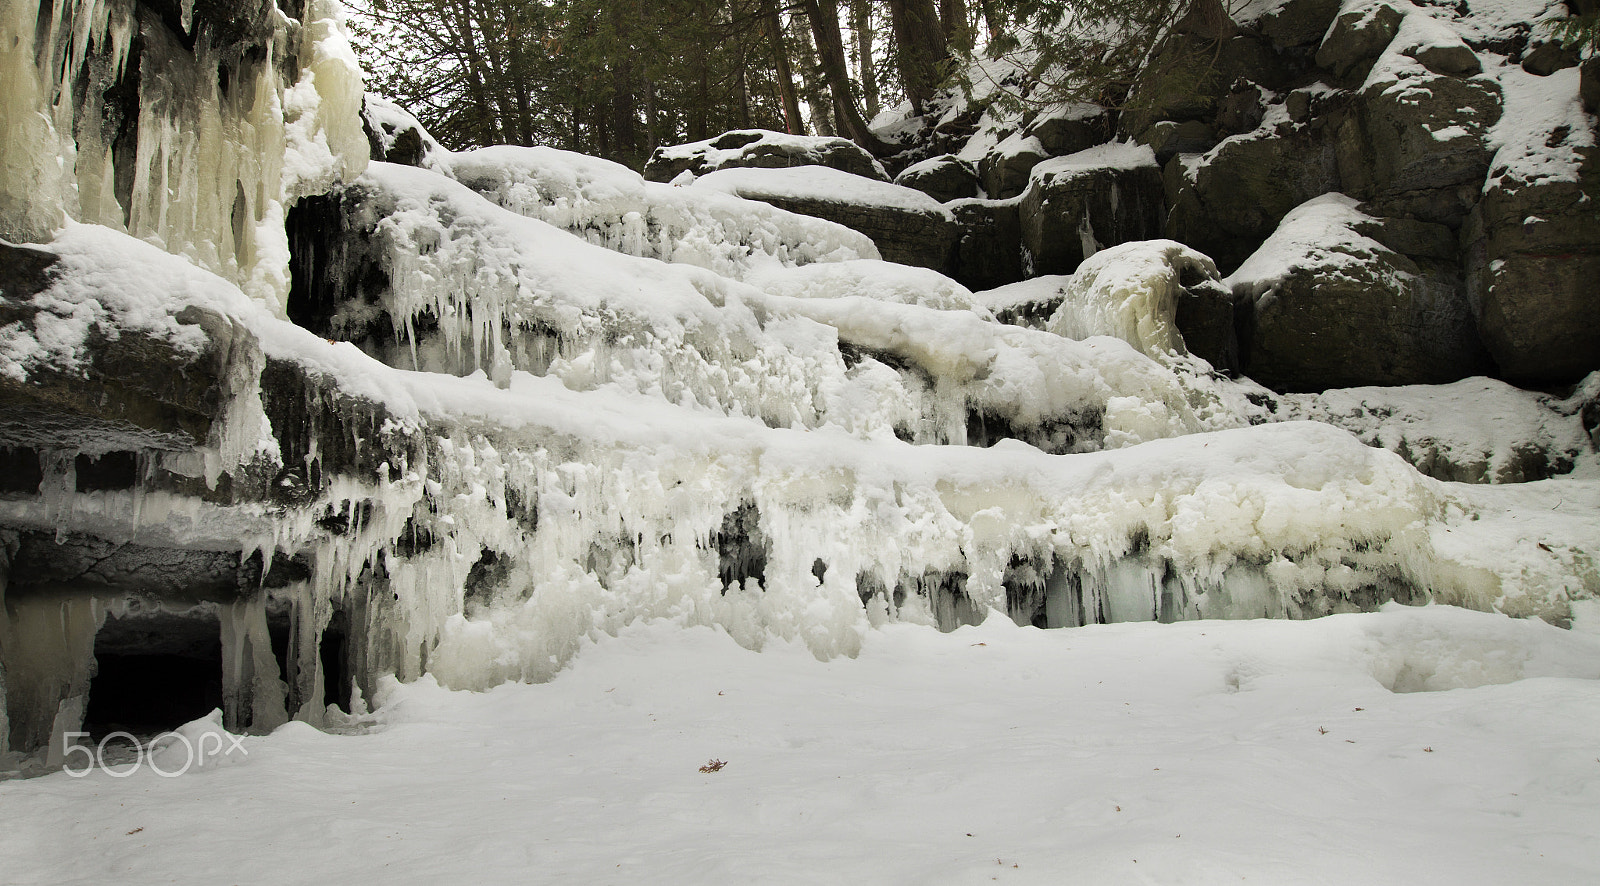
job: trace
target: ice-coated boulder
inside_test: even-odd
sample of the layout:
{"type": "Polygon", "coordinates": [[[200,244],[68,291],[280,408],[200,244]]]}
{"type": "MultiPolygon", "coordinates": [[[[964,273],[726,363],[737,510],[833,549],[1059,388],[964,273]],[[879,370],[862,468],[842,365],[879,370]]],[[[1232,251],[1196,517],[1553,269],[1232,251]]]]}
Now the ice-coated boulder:
{"type": "Polygon", "coordinates": [[[958,233],[954,216],[938,202],[922,192],[828,168],[812,166],[789,169],[726,169],[699,177],[693,187],[712,189],[759,201],[793,212],[825,219],[849,227],[870,237],[885,260],[943,271],[951,266],[958,233]]]}
{"type": "Polygon", "coordinates": [[[1161,175],[1152,152],[1147,146],[1129,143],[1110,144],[1043,162],[1034,168],[1020,207],[1025,260],[1033,274],[1069,273],[1099,249],[1130,241],[1152,239],[1160,232],[1163,207],[1161,175]]]}
{"type": "Polygon", "coordinates": [[[1149,356],[1160,358],[1192,354],[1223,370],[1237,369],[1239,361],[1233,294],[1223,284],[1212,260],[1172,240],[1127,242],[1104,250],[1085,260],[1060,290],[1060,303],[1048,322],[1047,330],[1078,340],[1102,334],[1122,339],[1149,356]]]}
{"type": "Polygon", "coordinates": [[[1225,281],[1239,298],[1254,303],[1254,324],[1245,364],[1248,375],[1279,390],[1319,390],[1336,387],[1450,382],[1491,369],[1458,280],[1447,264],[1427,262],[1394,251],[1369,234],[1381,232],[1382,222],[1361,212],[1353,199],[1337,193],[1313,199],[1288,215],[1270,239],[1225,281]]]}
{"type": "Polygon", "coordinates": [[[801,136],[756,129],[731,131],[703,141],[657,148],[642,171],[647,181],[670,182],[686,171],[698,175],[728,168],[785,168],[803,166],[822,166],[887,183],[889,178],[882,166],[868,152],[847,139],[835,137],[801,136]]]}

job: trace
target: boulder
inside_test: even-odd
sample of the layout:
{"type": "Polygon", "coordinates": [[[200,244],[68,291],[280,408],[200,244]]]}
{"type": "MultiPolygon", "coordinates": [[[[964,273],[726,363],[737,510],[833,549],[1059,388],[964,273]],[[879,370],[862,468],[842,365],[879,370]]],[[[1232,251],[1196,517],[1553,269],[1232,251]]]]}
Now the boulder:
{"type": "Polygon", "coordinates": [[[1217,279],[1215,273],[1204,275],[1189,272],[1180,277],[1181,292],[1177,301],[1173,321],[1190,353],[1210,363],[1214,368],[1230,374],[1237,374],[1243,371],[1243,356],[1240,349],[1240,318],[1237,299],[1231,290],[1217,279]]]}
{"type": "Polygon", "coordinates": [[[1486,78],[1462,78],[1431,73],[1407,59],[1406,77],[1375,81],[1357,96],[1356,111],[1341,123],[1336,140],[1338,177],[1344,192],[1379,204],[1387,215],[1407,215],[1459,228],[1476,197],[1493,156],[1487,137],[1502,114],[1502,98],[1498,84],[1486,78]]]}
{"type": "Polygon", "coordinates": [[[1548,76],[1558,71],[1577,66],[1580,61],[1580,55],[1577,49],[1567,47],[1556,41],[1543,41],[1534,44],[1523,53],[1520,64],[1525,71],[1536,76],[1548,76]]]}
{"type": "Polygon", "coordinates": [[[762,130],[736,130],[703,141],[657,148],[642,171],[646,179],[659,182],[670,182],[686,171],[698,176],[721,169],[734,168],[786,168],[804,166],[822,166],[885,183],[890,180],[882,165],[861,147],[844,138],[801,136],[762,130]]]}
{"type": "Polygon", "coordinates": [[[1362,94],[1363,124],[1371,141],[1374,183],[1380,192],[1412,191],[1481,181],[1487,172],[1492,154],[1486,142],[1488,131],[1502,116],[1502,101],[1498,85],[1488,80],[1464,80],[1448,76],[1435,76],[1376,86],[1362,94]]]}
{"type": "Polygon", "coordinates": [[[1330,71],[1338,78],[1356,80],[1364,79],[1372,64],[1395,37],[1405,14],[1387,2],[1378,2],[1342,11],[1327,32],[1315,56],[1317,65],[1330,71]]]}
{"type": "Polygon", "coordinates": [[[1211,125],[1203,121],[1194,120],[1181,122],[1169,121],[1159,121],[1144,129],[1134,140],[1151,148],[1159,164],[1165,165],[1176,155],[1182,153],[1194,154],[1207,152],[1218,143],[1217,133],[1211,125]]]}
{"type": "Polygon", "coordinates": [[[1340,9],[1340,0],[1285,0],[1266,11],[1256,20],[1255,25],[1262,35],[1271,40],[1274,46],[1282,49],[1312,45],[1321,40],[1328,31],[1340,9]]]}
{"type": "Polygon", "coordinates": [[[140,316],[125,324],[115,310],[53,298],[37,301],[32,296],[49,291],[60,269],[53,252],[0,243],[0,329],[4,329],[7,347],[0,350],[0,447],[63,451],[186,450],[206,443],[227,401],[229,357],[237,331],[223,316],[197,307],[176,307],[170,321],[150,322],[140,316]]]}
{"type": "Polygon", "coordinates": [[[1167,40],[1120,118],[1119,131],[1126,135],[1140,133],[1156,122],[1164,120],[1181,121],[1211,119],[1216,113],[1218,102],[1230,94],[1240,80],[1256,83],[1274,91],[1294,87],[1292,72],[1267,41],[1251,34],[1242,34],[1220,43],[1181,33],[1167,40]]]}
{"type": "Polygon", "coordinates": [[[1023,135],[1019,132],[1012,135],[986,154],[979,163],[979,174],[985,192],[990,199],[1006,199],[1020,195],[1028,187],[1030,173],[1036,165],[1051,156],[1039,139],[1023,135]]]}
{"type": "Polygon", "coordinates": [[[956,280],[974,291],[986,290],[1023,280],[1020,211],[1017,199],[1003,201],[971,199],[953,202],[946,207],[953,212],[959,231],[954,268],[951,274],[956,280]]]}
{"type": "Polygon", "coordinates": [[[1114,143],[1041,163],[1034,169],[1020,207],[1025,269],[1031,274],[1071,273],[1083,260],[1102,248],[1136,240],[1149,240],[1159,235],[1164,207],[1161,173],[1148,146],[1128,143],[1114,143]]]}
{"type": "Polygon", "coordinates": [[[1216,119],[1219,130],[1229,134],[1240,134],[1253,131],[1261,125],[1266,112],[1265,97],[1260,87],[1246,81],[1240,81],[1233,91],[1219,102],[1216,119]]]}
{"type": "Polygon", "coordinates": [[[1491,187],[1473,210],[1463,231],[1467,283],[1483,340],[1506,378],[1530,384],[1570,382],[1600,367],[1600,328],[1594,323],[1600,309],[1600,215],[1593,210],[1600,195],[1600,159],[1591,150],[1589,165],[1578,181],[1544,180],[1522,184],[1502,178],[1491,187]]]}
{"type": "Polygon", "coordinates": [[[1113,135],[1108,109],[1096,104],[1079,102],[1061,105],[1043,112],[1024,128],[1023,135],[1036,139],[1049,156],[1061,156],[1076,153],[1107,141],[1113,135]]]}
{"type": "Polygon", "coordinates": [[[1489,372],[1493,368],[1478,338],[1460,282],[1447,263],[1420,263],[1361,233],[1383,223],[1359,211],[1355,200],[1336,192],[1313,199],[1290,213],[1268,241],[1226,281],[1237,298],[1254,306],[1253,328],[1245,352],[1245,371],[1257,380],[1278,390],[1317,391],[1335,387],[1442,383],[1489,372]]]}
{"type": "Polygon", "coordinates": [[[1334,148],[1324,129],[1283,125],[1273,130],[1230,138],[1200,158],[1179,156],[1166,165],[1167,196],[1171,206],[1165,228],[1167,237],[1183,242],[1212,257],[1225,273],[1235,269],[1271,234],[1285,214],[1307,200],[1338,187],[1334,148]]]}
{"type": "Polygon", "coordinates": [[[959,228],[951,211],[923,192],[870,179],[829,168],[814,167],[789,169],[725,169],[699,177],[692,186],[710,188],[844,225],[871,237],[884,260],[945,271],[952,268],[959,228]]]}
{"type": "Polygon", "coordinates": [[[442,156],[444,149],[413,115],[391,102],[371,93],[366,93],[363,98],[362,121],[372,160],[421,167],[428,166],[430,158],[442,156]]]}
{"type": "Polygon", "coordinates": [[[1462,42],[1446,44],[1432,44],[1414,48],[1408,53],[1426,68],[1434,73],[1452,76],[1463,77],[1476,75],[1482,71],[1482,63],[1474,52],[1462,42]]]}
{"type": "Polygon", "coordinates": [[[979,192],[979,178],[971,164],[950,154],[946,154],[916,163],[902,171],[895,179],[894,184],[922,191],[943,204],[958,199],[978,197],[979,192]]]}

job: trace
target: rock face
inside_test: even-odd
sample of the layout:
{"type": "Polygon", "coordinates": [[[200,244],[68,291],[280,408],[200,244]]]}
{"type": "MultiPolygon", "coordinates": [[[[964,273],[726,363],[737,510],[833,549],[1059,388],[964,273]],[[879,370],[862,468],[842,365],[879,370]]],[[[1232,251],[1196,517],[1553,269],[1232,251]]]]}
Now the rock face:
{"type": "Polygon", "coordinates": [[[755,168],[778,169],[802,166],[822,166],[885,183],[890,179],[881,165],[868,152],[844,138],[796,136],[764,130],[737,130],[700,142],[657,148],[644,168],[644,175],[649,181],[668,182],[687,172],[698,175],[729,168],[755,168]]]}
{"type": "Polygon", "coordinates": [[[1397,253],[1369,234],[1382,234],[1383,222],[1361,213],[1352,199],[1334,193],[1311,201],[1292,212],[1265,245],[1226,281],[1238,297],[1254,305],[1254,318],[1245,370],[1254,378],[1278,390],[1311,391],[1334,387],[1439,383],[1489,371],[1491,366],[1476,334],[1473,319],[1451,267],[1397,253]]]}
{"type": "MultiPolygon", "coordinates": [[[[1197,87],[1162,93],[1158,84],[1120,120],[1122,131],[1151,146],[1164,168],[1167,236],[1206,252],[1229,274],[1268,239],[1291,210],[1324,193],[1343,193],[1381,222],[1362,231],[1404,261],[1394,266],[1432,282],[1424,289],[1438,294],[1440,319],[1468,317],[1505,377],[1537,384],[1570,383],[1600,364],[1580,316],[1593,312],[1593,260],[1600,234],[1580,210],[1595,188],[1587,143],[1596,123],[1561,96],[1576,96],[1589,116],[1600,106],[1595,66],[1572,57],[1530,23],[1482,16],[1474,9],[1383,0],[1337,3],[1307,1],[1248,5],[1235,16],[1239,31],[1215,46],[1209,75],[1192,72],[1197,87]]],[[[1202,37],[1184,33],[1160,51],[1178,62],[1197,54],[1202,37]]],[[[1479,357],[1446,360],[1452,371],[1496,371],[1479,357]]],[[[1313,385],[1312,374],[1302,374],[1294,384],[1313,385]]],[[[1397,366],[1389,378],[1409,375],[1397,366]]]]}
{"type": "Polygon", "coordinates": [[[1167,165],[1165,189],[1171,209],[1165,224],[1166,235],[1212,256],[1224,272],[1232,272],[1276,227],[1279,221],[1293,208],[1335,187],[1338,181],[1334,150],[1324,130],[1286,124],[1275,129],[1228,139],[1191,163],[1180,157],[1167,165]]]}
{"type": "Polygon", "coordinates": [[[693,186],[709,188],[760,201],[796,213],[821,218],[849,227],[870,237],[885,260],[943,271],[952,269],[959,231],[953,214],[925,193],[835,170],[729,169],[701,176],[693,186]]]}
{"type": "Polygon", "coordinates": [[[1150,150],[1143,145],[1113,144],[1039,164],[1034,169],[1020,207],[1025,263],[1033,274],[1071,273],[1083,260],[1104,246],[1154,238],[1160,229],[1163,204],[1160,171],[1150,150]]]}
{"type": "Polygon", "coordinates": [[[1600,197],[1600,157],[1591,150],[1580,181],[1543,181],[1522,183],[1502,178],[1477,204],[1462,235],[1467,244],[1467,281],[1483,339],[1506,377],[1533,384],[1570,381],[1600,366],[1600,330],[1593,321],[1600,309],[1600,218],[1593,209],[1600,197]]]}
{"type": "Polygon", "coordinates": [[[952,276],[974,291],[992,288],[1023,280],[1022,230],[1019,200],[973,200],[956,201],[948,205],[954,216],[959,232],[952,276]]]}

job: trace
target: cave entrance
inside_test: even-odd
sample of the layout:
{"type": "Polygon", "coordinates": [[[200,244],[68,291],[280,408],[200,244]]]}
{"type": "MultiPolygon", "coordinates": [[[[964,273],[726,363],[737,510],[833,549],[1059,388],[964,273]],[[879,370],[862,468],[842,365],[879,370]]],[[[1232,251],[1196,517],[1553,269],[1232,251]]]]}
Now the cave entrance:
{"type": "Polygon", "coordinates": [[[353,676],[349,667],[350,652],[347,640],[347,619],[343,612],[337,612],[321,636],[319,650],[324,680],[323,689],[323,705],[336,705],[346,714],[351,713],[353,676]]]}
{"type": "Polygon", "coordinates": [[[112,732],[123,731],[145,738],[167,731],[207,714],[223,705],[222,654],[217,614],[201,610],[179,613],[166,612],[107,618],[95,641],[96,673],[90,683],[88,703],[82,728],[97,742],[112,732]]]}

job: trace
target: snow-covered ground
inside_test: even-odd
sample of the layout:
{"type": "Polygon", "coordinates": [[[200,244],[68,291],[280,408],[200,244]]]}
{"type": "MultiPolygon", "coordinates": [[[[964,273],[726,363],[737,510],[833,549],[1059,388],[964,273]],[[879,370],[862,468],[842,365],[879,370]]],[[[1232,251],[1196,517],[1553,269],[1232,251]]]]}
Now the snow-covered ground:
{"type": "Polygon", "coordinates": [[[0,783],[0,853],[5,883],[1027,883],[1595,883],[1600,870],[1600,639],[1531,621],[1453,609],[1391,607],[1315,620],[1126,624],[1046,631],[1015,627],[1001,618],[948,634],[903,624],[872,631],[859,658],[819,662],[801,646],[776,644],[752,653],[718,630],[654,622],[587,646],[572,666],[547,685],[505,684],[485,693],[443,691],[429,679],[390,687],[382,707],[350,735],[325,734],[299,722],[245,742],[236,764],[165,779],[143,769],[121,780],[101,773],[0,783]]]}

